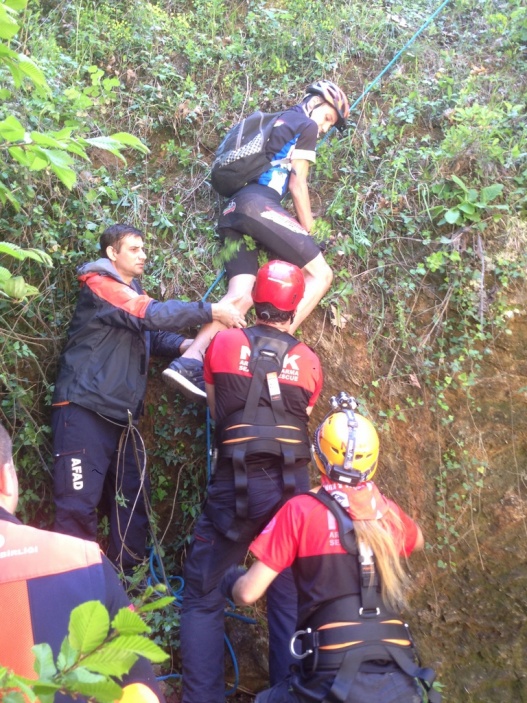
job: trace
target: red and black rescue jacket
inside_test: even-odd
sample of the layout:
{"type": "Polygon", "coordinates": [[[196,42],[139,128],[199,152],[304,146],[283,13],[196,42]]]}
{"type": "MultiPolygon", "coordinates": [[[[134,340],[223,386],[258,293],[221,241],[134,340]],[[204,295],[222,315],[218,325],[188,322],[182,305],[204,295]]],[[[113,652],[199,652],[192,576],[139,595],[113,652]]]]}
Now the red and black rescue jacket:
{"type": "MultiPolygon", "coordinates": [[[[67,633],[71,611],[80,604],[92,600],[98,600],[108,609],[111,619],[122,607],[132,607],[112,565],[101,552],[97,544],[67,535],[41,530],[24,525],[4,509],[0,507],[0,601],[2,609],[0,632],[0,666],[4,666],[21,676],[36,680],[37,675],[33,668],[35,658],[31,649],[35,644],[49,643],[56,661],[61,644],[67,633]]],[[[126,677],[123,683],[143,682],[163,701],[152,667],[145,659],[140,658],[126,677]]],[[[70,697],[61,695],[56,697],[62,703],[73,701],[70,697]]]]}
{"type": "Polygon", "coordinates": [[[149,354],[177,357],[183,337],[174,333],[184,328],[202,325],[212,320],[211,305],[207,303],[195,303],[173,300],[159,302],[146,295],[136,279],[129,285],[122,280],[109,259],[103,258],[80,267],[78,274],[81,288],[77,305],[68,333],[68,339],[60,359],[60,366],[52,403],[56,405],[72,402],[88,409],[118,420],[127,421],[129,410],[135,419],[140,416],[146,391],[149,354]]]}

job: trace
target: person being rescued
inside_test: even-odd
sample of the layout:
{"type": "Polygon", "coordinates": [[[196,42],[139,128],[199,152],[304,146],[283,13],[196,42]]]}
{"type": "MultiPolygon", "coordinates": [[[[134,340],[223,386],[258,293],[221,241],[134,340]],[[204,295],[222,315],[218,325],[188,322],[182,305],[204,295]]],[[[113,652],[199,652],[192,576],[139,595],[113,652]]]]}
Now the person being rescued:
{"type": "Polygon", "coordinates": [[[297,631],[291,642],[291,652],[298,662],[284,681],[257,695],[255,703],[304,703],[316,701],[331,701],[343,703],[416,703],[426,700],[439,703],[441,696],[432,687],[434,671],[420,667],[408,628],[398,612],[405,604],[406,575],[400,559],[425,546],[421,529],[400,507],[381,493],[372,479],[378,465],[379,439],[372,422],[355,412],[356,401],[344,392],[330,399],[333,407],[315,432],[312,453],[321,478],[321,485],[304,494],[293,497],[280,509],[260,535],[251,543],[250,550],[257,559],[248,570],[234,566],[226,572],[221,583],[222,592],[238,605],[250,605],[260,598],[281,571],[291,566],[299,595],[297,631]]]}

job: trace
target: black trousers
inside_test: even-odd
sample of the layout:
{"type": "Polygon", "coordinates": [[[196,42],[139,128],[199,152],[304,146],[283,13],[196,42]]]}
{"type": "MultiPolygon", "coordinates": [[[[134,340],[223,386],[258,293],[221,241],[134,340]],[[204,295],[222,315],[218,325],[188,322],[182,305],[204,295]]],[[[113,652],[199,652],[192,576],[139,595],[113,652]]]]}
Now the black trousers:
{"type": "Polygon", "coordinates": [[[96,541],[98,519],[97,508],[103,498],[109,513],[110,530],[108,553],[109,559],[125,570],[130,569],[145,557],[149,524],[145,498],[150,495],[150,485],[144,464],[145,457],[141,438],[136,430],[103,417],[76,404],[70,404],[53,409],[52,416],[54,471],[54,496],[56,511],[54,530],[89,540],[96,541]]]}

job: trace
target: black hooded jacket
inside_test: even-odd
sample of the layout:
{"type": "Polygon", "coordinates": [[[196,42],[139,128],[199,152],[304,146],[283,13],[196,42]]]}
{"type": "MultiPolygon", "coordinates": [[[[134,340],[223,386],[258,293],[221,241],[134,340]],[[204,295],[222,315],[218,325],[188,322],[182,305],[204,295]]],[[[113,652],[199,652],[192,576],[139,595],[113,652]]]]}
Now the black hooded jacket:
{"type": "Polygon", "coordinates": [[[175,301],[159,302],[146,295],[135,278],[129,286],[121,278],[109,259],[102,258],[79,268],[78,276],[81,286],[78,302],[69,329],[67,342],[60,359],[60,365],[52,403],[56,406],[71,402],[119,421],[128,421],[128,410],[135,420],[140,416],[146,391],[148,366],[150,354],[174,357],[179,355],[179,347],[185,337],[175,333],[184,328],[198,326],[212,321],[211,304],[175,301]]]}

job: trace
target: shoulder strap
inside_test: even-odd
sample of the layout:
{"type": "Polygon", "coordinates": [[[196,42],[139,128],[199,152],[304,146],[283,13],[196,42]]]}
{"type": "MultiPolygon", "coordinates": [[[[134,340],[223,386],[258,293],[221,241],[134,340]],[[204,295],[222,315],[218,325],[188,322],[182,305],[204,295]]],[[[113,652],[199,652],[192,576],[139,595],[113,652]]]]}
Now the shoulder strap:
{"type": "MultiPolygon", "coordinates": [[[[241,421],[242,425],[257,424],[257,415],[261,400],[264,393],[268,395],[275,425],[286,425],[287,416],[284,406],[278,378],[282,370],[286,354],[299,342],[291,335],[271,328],[267,330],[258,325],[244,330],[251,349],[249,368],[252,378],[245,407],[241,421]]],[[[236,517],[243,519],[248,516],[248,482],[245,459],[250,441],[248,440],[235,445],[232,449],[232,458],[236,498],[236,517]]],[[[284,486],[284,494],[292,495],[295,486],[294,467],[296,460],[295,445],[280,441],[280,450],[282,457],[282,471],[284,486]]],[[[229,421],[229,417],[222,424],[224,428],[229,421]]]]}
{"type": "Polygon", "coordinates": [[[358,545],[354,529],[353,521],[349,514],[331,494],[322,487],[317,493],[307,493],[311,496],[323,503],[336,519],[339,533],[339,537],[341,544],[348,553],[357,556],[359,561],[361,598],[361,607],[359,614],[363,617],[370,617],[378,615],[381,611],[380,605],[379,580],[373,553],[369,548],[362,545],[358,545]]]}
{"type": "Polygon", "coordinates": [[[267,391],[275,419],[277,424],[284,424],[286,417],[278,379],[282,369],[286,354],[299,342],[289,333],[275,331],[262,333],[260,325],[243,330],[248,339],[251,350],[249,369],[252,375],[252,379],[244,412],[243,422],[254,422],[256,410],[265,391],[264,383],[266,382],[267,391]]]}
{"type": "Polygon", "coordinates": [[[317,493],[309,492],[307,494],[325,505],[325,506],[335,517],[338,525],[339,537],[341,544],[347,552],[354,555],[358,555],[359,551],[354,530],[354,526],[353,521],[347,512],[335,499],[335,498],[322,487],[317,493]]]}

